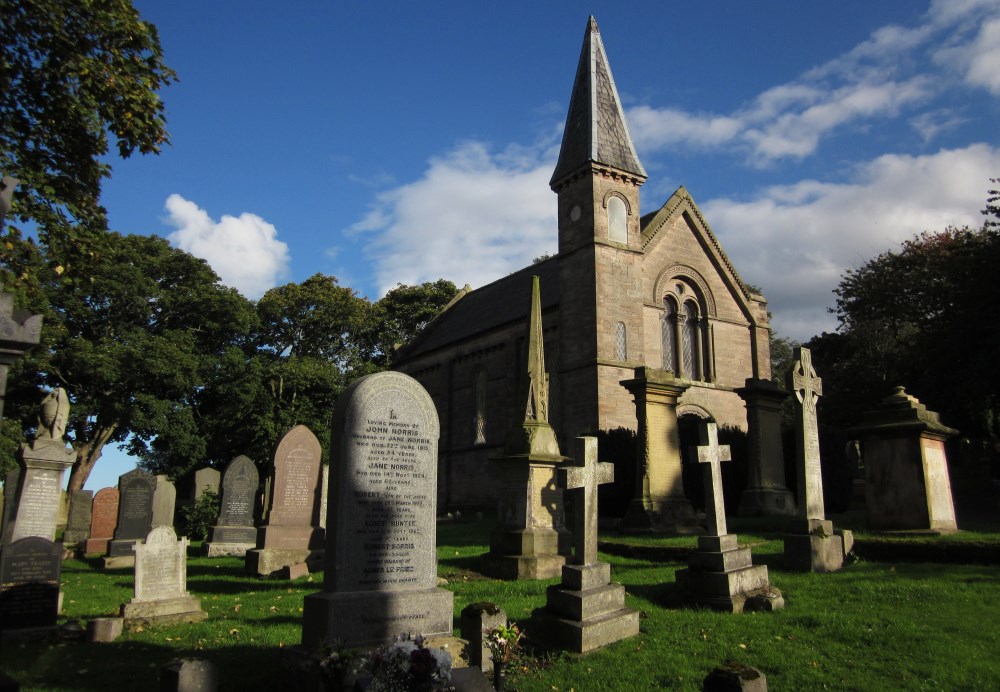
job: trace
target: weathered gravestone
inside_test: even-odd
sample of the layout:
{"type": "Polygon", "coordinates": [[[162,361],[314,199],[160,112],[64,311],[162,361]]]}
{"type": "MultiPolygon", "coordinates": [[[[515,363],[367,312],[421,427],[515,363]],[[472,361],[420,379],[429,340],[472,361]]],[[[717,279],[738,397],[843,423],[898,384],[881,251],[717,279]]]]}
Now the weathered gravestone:
{"type": "Polygon", "coordinates": [[[834,532],[833,523],[825,518],[820,450],[818,434],[817,401],[822,394],[822,382],[813,368],[809,348],[796,347],[793,353],[794,363],[787,376],[787,387],[794,393],[796,454],[796,462],[798,473],[798,502],[800,518],[794,525],[793,533],[785,537],[784,544],[785,567],[792,570],[822,572],[836,571],[842,568],[845,555],[845,546],[854,544],[850,531],[834,532]]]}
{"type": "Polygon", "coordinates": [[[957,435],[958,431],[942,424],[937,413],[929,410],[902,387],[897,387],[894,393],[882,401],[876,409],[865,413],[863,425],[851,432],[860,437],[865,467],[865,505],[868,527],[874,529],[956,531],[957,527],[944,441],[957,435]]]}
{"type": "Polygon", "coordinates": [[[156,478],[144,470],[137,468],[119,477],[119,491],[120,495],[118,517],[114,537],[110,542],[108,556],[104,561],[104,567],[125,567],[134,565],[134,545],[143,541],[152,527],[153,511],[153,499],[156,487],[156,478]]]}
{"type": "Polygon", "coordinates": [[[199,469],[195,472],[191,500],[196,502],[208,489],[215,493],[219,493],[221,474],[217,469],[207,467],[199,469]]]}
{"type": "Polygon", "coordinates": [[[331,484],[323,592],[305,596],[303,623],[303,645],[316,647],[325,641],[339,641],[350,647],[391,641],[402,633],[451,636],[454,594],[437,586],[436,530],[437,448],[439,425],[436,411],[430,396],[415,380],[399,372],[381,372],[359,379],[344,392],[335,406],[331,434],[331,484]]]}
{"type": "Polygon", "coordinates": [[[200,607],[200,600],[186,591],[186,564],[188,540],[184,538],[178,540],[172,527],[160,526],[151,530],[143,543],[134,544],[135,564],[134,599],[121,606],[121,615],[127,623],[148,622],[152,623],[191,622],[204,619],[208,616],[200,607]]]}
{"type": "Polygon", "coordinates": [[[63,545],[41,537],[33,536],[20,539],[4,547],[0,555],[0,630],[5,637],[17,630],[35,630],[55,627],[59,605],[59,592],[63,545]]]}
{"type": "Polygon", "coordinates": [[[75,547],[83,543],[88,539],[92,518],[93,491],[87,490],[81,490],[72,492],[69,508],[67,527],[63,535],[63,543],[66,548],[75,547]]]}
{"type": "Polygon", "coordinates": [[[611,582],[610,564],[599,561],[598,550],[598,485],[614,482],[614,465],[597,461],[597,437],[581,437],[576,440],[576,460],[579,465],[563,469],[564,487],[575,493],[574,555],[571,563],[562,567],[562,584],[547,587],[547,606],[534,612],[533,617],[539,624],[549,643],[581,653],[639,634],[639,613],[625,607],[625,588],[620,584],[611,582]]]}
{"type": "Polygon", "coordinates": [[[698,537],[698,548],[689,557],[689,567],[676,573],[677,584],[685,601],[696,606],[737,613],[752,609],[773,610],[784,606],[780,593],[770,586],[767,566],[752,564],[751,548],[739,546],[737,535],[728,533],[722,485],[721,462],[731,460],[730,447],[718,445],[717,425],[713,422],[703,422],[699,431],[701,445],[696,448],[697,461],[703,465],[705,496],[706,534],[698,537]]]}
{"type": "Polygon", "coordinates": [[[166,475],[157,475],[153,498],[152,508],[151,529],[160,526],[174,526],[176,502],[176,488],[166,475]]]}
{"type": "Polygon", "coordinates": [[[320,561],[324,544],[324,532],[319,526],[318,514],[320,502],[319,483],[321,472],[321,445],[313,433],[303,424],[288,431],[277,445],[273,457],[272,491],[267,524],[258,528],[256,549],[246,551],[246,569],[249,573],[264,576],[272,575],[293,564],[320,561]]]}
{"type": "Polygon", "coordinates": [[[119,490],[115,488],[103,488],[97,492],[93,499],[89,537],[86,541],[84,549],[85,554],[98,553],[107,553],[109,542],[113,537],[117,522],[119,505],[119,490]]]}
{"type": "Polygon", "coordinates": [[[13,505],[8,512],[9,526],[5,526],[5,542],[14,542],[25,537],[36,536],[54,540],[56,531],[64,471],[71,466],[75,458],[75,453],[63,440],[69,409],[69,403],[64,389],[58,388],[49,394],[42,402],[36,438],[29,444],[22,444],[18,452],[19,472],[13,499],[13,505]]]}
{"type": "Polygon", "coordinates": [[[257,531],[253,524],[254,505],[259,483],[259,476],[255,463],[246,456],[239,456],[228,463],[223,476],[220,512],[217,524],[211,528],[208,542],[202,547],[208,557],[231,555],[245,556],[246,552],[255,547],[257,531]]]}
{"type": "Polygon", "coordinates": [[[789,395],[771,380],[747,378],[744,387],[733,390],[745,401],[748,423],[748,453],[747,486],[742,494],[739,509],[740,516],[775,515],[795,516],[796,510],[794,496],[785,484],[785,467],[781,435],[782,405],[789,395]]]}

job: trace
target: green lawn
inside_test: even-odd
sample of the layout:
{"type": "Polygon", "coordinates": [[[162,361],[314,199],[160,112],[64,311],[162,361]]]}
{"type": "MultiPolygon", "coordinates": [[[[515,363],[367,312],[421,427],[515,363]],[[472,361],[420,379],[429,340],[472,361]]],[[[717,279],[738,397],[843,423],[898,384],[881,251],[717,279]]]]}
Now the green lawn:
{"type": "MultiPolygon", "coordinates": [[[[603,554],[613,566],[613,578],[626,586],[628,606],[642,611],[641,635],[584,656],[533,650],[510,682],[519,690],[699,689],[706,673],[723,660],[737,660],[761,669],[775,690],[1000,689],[1000,589],[995,566],[857,562],[838,573],[823,575],[785,573],[778,536],[750,524],[740,542],[753,545],[755,562],[769,565],[772,583],[785,593],[786,608],[775,613],[735,615],[666,608],[680,563],[603,554]]],[[[291,582],[244,577],[240,558],[194,558],[189,561],[189,591],[199,597],[210,618],[199,624],[156,627],[128,633],[114,643],[5,644],[0,655],[0,668],[20,681],[23,690],[146,690],[155,685],[160,666],[179,656],[206,656],[219,667],[223,690],[287,689],[287,679],[281,669],[281,647],[299,644],[302,597],[319,589],[321,574],[291,582]]],[[[484,522],[441,524],[439,531],[439,571],[455,594],[455,616],[469,603],[487,600],[500,604],[512,619],[525,622],[534,608],[544,605],[547,582],[499,582],[477,573],[478,556],[484,551],[490,523],[484,522]]],[[[113,614],[132,596],[131,570],[101,572],[92,560],[63,563],[64,619],[86,619],[113,614]]],[[[695,544],[695,537],[623,537],[608,531],[601,541],[681,548],[695,544]]],[[[997,541],[994,536],[959,535],[934,539],[997,541]]]]}

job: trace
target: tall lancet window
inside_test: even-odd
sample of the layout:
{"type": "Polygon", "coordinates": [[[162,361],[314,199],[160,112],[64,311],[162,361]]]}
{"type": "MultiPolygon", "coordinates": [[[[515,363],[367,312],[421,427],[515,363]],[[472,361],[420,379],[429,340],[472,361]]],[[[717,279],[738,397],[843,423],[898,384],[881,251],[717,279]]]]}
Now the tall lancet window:
{"type": "Polygon", "coordinates": [[[700,359],[698,356],[699,340],[697,332],[698,328],[698,316],[696,304],[689,302],[685,302],[684,309],[682,332],[683,376],[689,379],[696,380],[701,379],[700,366],[700,359]]]}
{"type": "Polygon", "coordinates": [[[619,321],[616,326],[616,359],[620,361],[627,361],[627,340],[626,325],[622,322],[619,321]]]}
{"type": "Polygon", "coordinates": [[[608,219],[608,236],[611,241],[622,243],[628,243],[627,220],[627,209],[623,200],[615,196],[613,196],[608,199],[607,207],[608,219]]]}
{"type": "Polygon", "coordinates": [[[475,408],[474,423],[474,431],[475,433],[474,444],[486,444],[486,418],[487,396],[487,373],[485,369],[481,367],[476,369],[474,376],[474,404],[475,408]]]}
{"type": "Polygon", "coordinates": [[[676,303],[670,298],[664,298],[664,312],[661,327],[661,340],[663,369],[671,371],[677,374],[677,344],[676,335],[677,313],[676,303]]]}

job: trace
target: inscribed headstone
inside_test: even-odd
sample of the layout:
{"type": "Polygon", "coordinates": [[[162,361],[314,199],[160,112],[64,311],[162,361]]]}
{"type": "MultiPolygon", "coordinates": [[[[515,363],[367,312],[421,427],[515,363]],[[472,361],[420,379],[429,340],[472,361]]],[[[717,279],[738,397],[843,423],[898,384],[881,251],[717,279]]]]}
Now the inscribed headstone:
{"type": "Polygon", "coordinates": [[[452,632],[453,593],[437,587],[436,531],[437,445],[440,427],[431,397],[413,378],[398,372],[382,372],[359,379],[344,392],[335,406],[331,437],[331,488],[323,592],[305,597],[302,641],[309,646],[336,639],[352,646],[389,641],[401,634],[446,635],[452,632]]]}
{"type": "Polygon", "coordinates": [[[166,475],[156,475],[156,483],[153,498],[151,526],[154,528],[158,526],[174,526],[176,499],[176,488],[166,475]]]}
{"type": "Polygon", "coordinates": [[[63,545],[41,537],[33,536],[18,540],[4,547],[0,554],[0,630],[55,627],[58,610],[60,577],[63,545]]]}
{"type": "Polygon", "coordinates": [[[119,492],[117,488],[103,488],[97,492],[93,499],[90,529],[90,535],[85,544],[85,553],[106,553],[108,549],[108,543],[113,536],[117,522],[119,502],[119,492]]]}
{"type": "Polygon", "coordinates": [[[239,456],[228,463],[223,476],[220,514],[216,525],[211,528],[209,539],[204,548],[206,555],[211,557],[223,555],[243,555],[256,544],[257,531],[253,524],[254,505],[259,483],[258,471],[252,460],[245,456],[239,456]]]}
{"type": "Polygon", "coordinates": [[[119,491],[120,495],[118,517],[114,537],[109,546],[109,557],[133,557],[132,545],[144,539],[152,527],[153,498],[156,486],[156,477],[144,470],[137,468],[119,477],[119,491]]]}
{"type": "Polygon", "coordinates": [[[83,542],[88,538],[92,515],[93,491],[87,490],[79,490],[72,493],[69,508],[67,527],[63,535],[63,543],[68,546],[83,542]]]}
{"type": "Polygon", "coordinates": [[[203,619],[208,616],[201,610],[199,600],[186,591],[186,565],[188,540],[184,538],[178,540],[172,527],[160,526],[151,530],[145,539],[145,544],[134,544],[135,562],[134,599],[122,606],[121,613],[126,620],[194,620],[203,619]]]}

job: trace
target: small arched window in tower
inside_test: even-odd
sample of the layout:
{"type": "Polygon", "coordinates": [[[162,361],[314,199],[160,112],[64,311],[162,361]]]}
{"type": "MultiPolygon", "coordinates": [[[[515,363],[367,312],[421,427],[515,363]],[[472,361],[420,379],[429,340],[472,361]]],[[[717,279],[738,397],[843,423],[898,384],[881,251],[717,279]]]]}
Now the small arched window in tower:
{"type": "Polygon", "coordinates": [[[487,374],[485,368],[480,367],[475,371],[474,378],[474,404],[475,408],[474,427],[475,436],[474,439],[474,444],[486,444],[486,417],[487,395],[487,374]]]}
{"type": "Polygon", "coordinates": [[[627,340],[626,325],[620,321],[616,325],[616,359],[620,361],[627,361],[627,340]]]}
{"type": "Polygon", "coordinates": [[[614,242],[623,243],[628,243],[627,216],[627,210],[624,202],[620,197],[613,196],[608,199],[607,207],[608,219],[608,239],[614,242]]]}
{"type": "Polygon", "coordinates": [[[701,380],[700,341],[698,333],[698,313],[696,305],[692,302],[685,302],[684,308],[682,331],[682,344],[683,376],[692,380],[701,380]]]}
{"type": "Polygon", "coordinates": [[[677,373],[677,360],[676,356],[677,348],[676,332],[677,316],[677,310],[675,301],[669,297],[664,299],[665,308],[661,325],[662,368],[677,373]]]}

